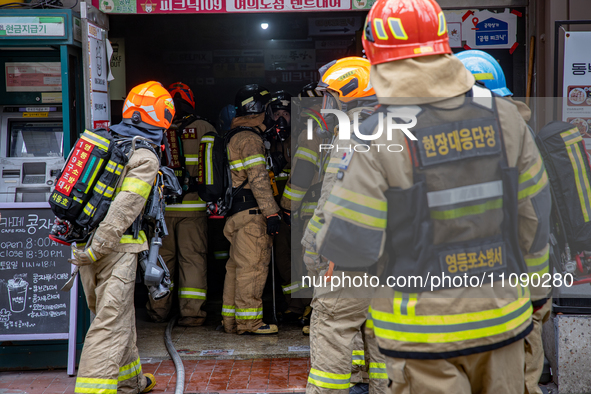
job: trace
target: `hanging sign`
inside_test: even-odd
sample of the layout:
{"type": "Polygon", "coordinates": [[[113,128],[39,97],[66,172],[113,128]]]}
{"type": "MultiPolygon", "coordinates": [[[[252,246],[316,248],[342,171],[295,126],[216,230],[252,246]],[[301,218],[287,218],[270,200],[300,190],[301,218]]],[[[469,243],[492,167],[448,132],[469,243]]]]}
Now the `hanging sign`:
{"type": "Polygon", "coordinates": [[[562,120],[576,125],[584,138],[588,149],[591,148],[591,36],[591,32],[567,32],[565,35],[563,85],[563,111],[562,120]]]}

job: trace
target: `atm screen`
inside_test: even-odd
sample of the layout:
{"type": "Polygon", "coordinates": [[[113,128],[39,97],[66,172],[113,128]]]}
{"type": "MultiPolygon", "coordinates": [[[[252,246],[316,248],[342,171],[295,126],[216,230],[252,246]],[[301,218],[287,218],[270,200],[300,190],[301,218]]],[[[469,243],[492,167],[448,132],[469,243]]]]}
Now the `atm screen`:
{"type": "Polygon", "coordinates": [[[9,123],[9,148],[8,157],[58,157],[62,156],[63,139],[63,125],[61,121],[44,121],[40,122],[28,121],[15,121],[9,123]]]}

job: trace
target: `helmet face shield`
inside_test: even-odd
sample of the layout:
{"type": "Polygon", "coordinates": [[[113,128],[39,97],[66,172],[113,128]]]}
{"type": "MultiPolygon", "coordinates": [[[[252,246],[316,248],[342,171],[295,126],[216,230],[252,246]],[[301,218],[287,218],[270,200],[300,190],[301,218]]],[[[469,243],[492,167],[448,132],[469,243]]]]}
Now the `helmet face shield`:
{"type": "Polygon", "coordinates": [[[339,100],[338,95],[329,90],[325,90],[323,93],[322,109],[333,109],[340,110],[341,108],[341,104],[339,100]]]}

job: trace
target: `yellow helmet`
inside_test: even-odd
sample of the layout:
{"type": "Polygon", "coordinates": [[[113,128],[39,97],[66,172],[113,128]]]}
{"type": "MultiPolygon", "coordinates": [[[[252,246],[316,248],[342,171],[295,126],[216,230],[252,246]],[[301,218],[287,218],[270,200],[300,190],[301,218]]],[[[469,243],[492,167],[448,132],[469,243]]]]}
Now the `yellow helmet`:
{"type": "Polygon", "coordinates": [[[370,63],[367,59],[359,57],[347,57],[328,63],[319,69],[321,80],[318,84],[318,89],[326,89],[338,93],[339,99],[346,102],[359,98],[368,97],[376,94],[370,82],[370,63]]]}

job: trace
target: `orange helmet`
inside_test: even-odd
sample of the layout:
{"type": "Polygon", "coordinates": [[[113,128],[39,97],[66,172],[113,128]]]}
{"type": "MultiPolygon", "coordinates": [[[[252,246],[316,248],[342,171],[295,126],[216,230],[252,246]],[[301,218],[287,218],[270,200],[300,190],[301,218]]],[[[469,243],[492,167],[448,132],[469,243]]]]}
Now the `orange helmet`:
{"type": "Polygon", "coordinates": [[[409,58],[431,55],[452,53],[449,42],[445,17],[443,12],[435,0],[377,0],[372,7],[367,17],[362,42],[366,54],[372,65],[409,58]]]}
{"type": "Polygon", "coordinates": [[[188,85],[181,82],[176,82],[171,84],[168,88],[169,93],[173,99],[179,98],[187,102],[194,110],[195,108],[195,102],[193,93],[188,85]]]}
{"type": "Polygon", "coordinates": [[[125,100],[123,111],[123,122],[134,125],[147,128],[157,128],[168,129],[174,117],[175,110],[172,98],[166,89],[158,82],[152,81],[138,85],[132,89],[125,100]]]}
{"type": "Polygon", "coordinates": [[[367,59],[359,57],[347,57],[328,63],[319,69],[321,80],[318,84],[317,89],[324,90],[328,89],[338,94],[340,100],[347,102],[354,99],[372,96],[375,92],[370,82],[370,63],[367,59]]]}

